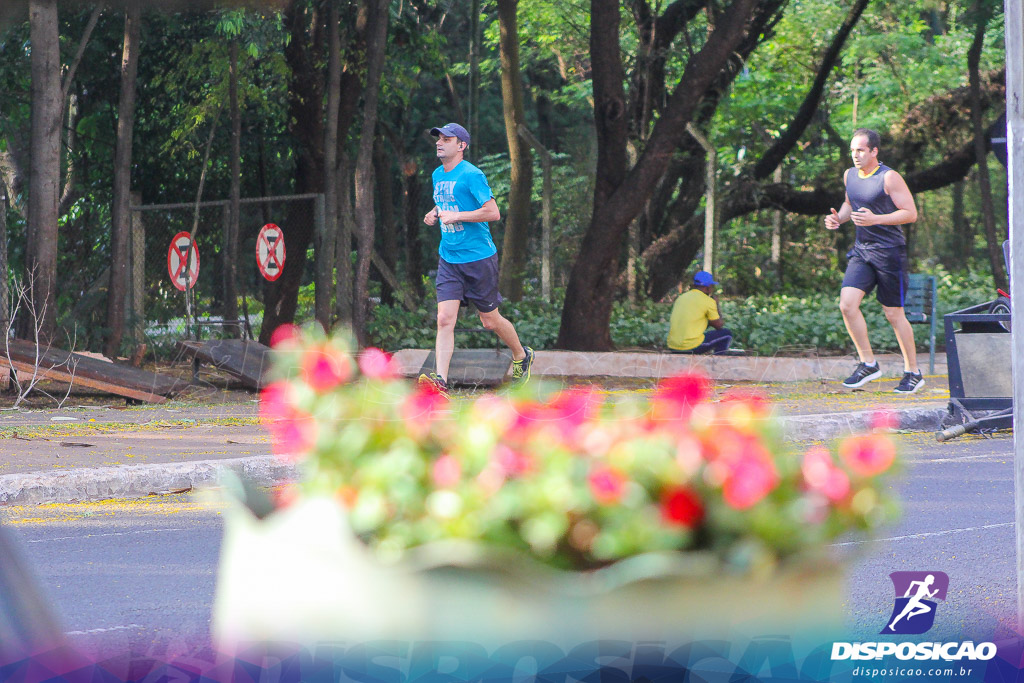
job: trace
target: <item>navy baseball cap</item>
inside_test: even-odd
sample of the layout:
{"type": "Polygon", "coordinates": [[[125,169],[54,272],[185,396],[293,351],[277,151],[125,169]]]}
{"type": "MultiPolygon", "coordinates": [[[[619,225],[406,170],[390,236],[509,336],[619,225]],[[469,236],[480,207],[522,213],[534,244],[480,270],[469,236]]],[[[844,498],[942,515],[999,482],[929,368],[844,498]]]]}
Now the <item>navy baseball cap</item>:
{"type": "Polygon", "coordinates": [[[715,281],[711,273],[703,270],[702,270],[695,273],[693,281],[695,285],[702,286],[707,286],[718,285],[719,283],[715,281]]]}
{"type": "Polygon", "coordinates": [[[436,137],[440,135],[444,135],[450,137],[455,137],[468,145],[470,142],[470,134],[464,127],[456,123],[449,123],[439,127],[435,127],[430,130],[430,134],[436,137]]]}

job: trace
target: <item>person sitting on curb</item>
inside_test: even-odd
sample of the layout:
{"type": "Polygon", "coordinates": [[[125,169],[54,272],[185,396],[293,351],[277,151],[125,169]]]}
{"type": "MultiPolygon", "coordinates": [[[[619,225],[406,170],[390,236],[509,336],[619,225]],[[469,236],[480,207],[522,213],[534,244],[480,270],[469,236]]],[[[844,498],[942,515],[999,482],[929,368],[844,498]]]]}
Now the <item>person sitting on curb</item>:
{"type": "Polygon", "coordinates": [[[701,270],[694,275],[692,287],[676,299],[672,309],[667,344],[671,352],[694,354],[723,354],[730,348],[733,338],[731,330],[725,327],[716,302],[712,295],[715,286],[719,284],[714,279],[711,273],[701,270]]]}

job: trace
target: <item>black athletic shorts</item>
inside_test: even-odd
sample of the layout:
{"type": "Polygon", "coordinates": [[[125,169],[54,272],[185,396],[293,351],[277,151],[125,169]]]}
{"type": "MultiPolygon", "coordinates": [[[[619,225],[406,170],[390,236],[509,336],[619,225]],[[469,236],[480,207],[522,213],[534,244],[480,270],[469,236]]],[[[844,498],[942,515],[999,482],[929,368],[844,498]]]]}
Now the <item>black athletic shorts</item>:
{"type": "Polygon", "coordinates": [[[486,313],[495,310],[503,300],[498,290],[498,257],[496,253],[488,258],[465,263],[452,264],[439,257],[436,282],[437,301],[459,300],[473,304],[479,312],[486,313]]]}
{"type": "Polygon", "coordinates": [[[856,244],[847,255],[849,260],[842,284],[843,287],[853,287],[861,290],[868,294],[877,286],[876,298],[885,307],[903,307],[909,280],[906,246],[871,248],[856,244]]]}

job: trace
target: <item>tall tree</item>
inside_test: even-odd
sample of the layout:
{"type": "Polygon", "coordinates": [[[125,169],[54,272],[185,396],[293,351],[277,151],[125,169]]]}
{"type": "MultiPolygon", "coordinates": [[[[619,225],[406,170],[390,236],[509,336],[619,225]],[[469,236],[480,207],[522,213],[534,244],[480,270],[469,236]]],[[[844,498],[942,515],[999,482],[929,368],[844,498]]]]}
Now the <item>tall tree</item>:
{"type": "Polygon", "coordinates": [[[342,86],[340,20],[338,0],[328,0],[328,36],[327,85],[324,138],[325,162],[324,174],[325,214],[321,232],[317,237],[317,271],[315,289],[315,318],[326,330],[331,328],[331,300],[334,287],[335,255],[335,244],[338,237],[338,170],[337,165],[339,141],[338,129],[339,125],[338,116],[342,86]]]}
{"type": "Polygon", "coordinates": [[[366,50],[366,78],[363,101],[362,122],[355,168],[355,207],[356,241],[358,246],[353,299],[353,325],[355,333],[361,344],[365,342],[365,335],[367,318],[369,270],[373,254],[375,229],[373,151],[379,98],[379,88],[385,55],[389,4],[388,0],[364,0],[364,6],[368,15],[366,50]]]}
{"type": "Polygon", "coordinates": [[[505,128],[511,167],[511,180],[505,222],[504,240],[499,282],[499,288],[512,302],[521,299],[523,291],[523,277],[527,253],[533,169],[531,148],[518,132],[518,126],[526,125],[523,101],[523,90],[519,54],[519,35],[517,19],[518,0],[497,0],[500,32],[501,85],[505,128]]]}
{"type": "Polygon", "coordinates": [[[132,152],[137,90],[137,76],[140,46],[141,24],[141,8],[137,5],[129,5],[126,10],[120,75],[121,81],[118,111],[114,167],[113,199],[111,209],[111,258],[107,302],[107,320],[108,336],[104,346],[104,353],[110,357],[115,357],[120,349],[125,323],[125,304],[129,275],[129,248],[131,227],[130,206],[132,152]]]}
{"type": "MultiPolygon", "coordinates": [[[[229,162],[229,215],[223,238],[223,306],[222,315],[225,320],[238,320],[238,261],[241,196],[241,151],[242,119],[239,101],[239,42],[237,37],[231,37],[229,45],[229,116],[231,128],[231,148],[229,162]]],[[[227,327],[225,331],[231,336],[239,336],[240,327],[233,324],[227,327]]]]}
{"type": "Polygon", "coordinates": [[[973,0],[971,10],[975,23],[973,40],[968,53],[968,69],[970,88],[970,106],[972,127],[974,135],[974,150],[978,167],[977,172],[981,201],[982,214],[988,254],[993,275],[997,287],[1006,289],[1008,280],[1004,263],[1001,237],[996,234],[995,217],[987,158],[989,145],[987,141],[986,129],[983,119],[983,106],[979,65],[986,27],[991,14],[991,9],[987,0],[973,0]]]}
{"type": "MultiPolygon", "coordinates": [[[[317,64],[323,53],[324,32],[321,13],[303,0],[293,0],[284,13],[284,22],[290,38],[284,54],[290,68],[288,117],[290,134],[294,142],[294,192],[299,193],[323,192],[323,105],[324,77],[317,64]]],[[[264,287],[265,312],[258,341],[267,345],[276,327],[294,320],[301,281],[306,262],[306,251],[313,238],[313,211],[301,209],[296,202],[291,202],[288,210],[287,223],[281,226],[288,246],[288,255],[281,276],[264,287]]]]}
{"type": "Polygon", "coordinates": [[[756,0],[735,0],[719,14],[710,18],[708,40],[687,62],[681,78],[662,110],[635,165],[629,169],[627,147],[630,120],[624,87],[625,77],[620,47],[619,4],[617,0],[591,0],[591,57],[598,154],[592,219],[583,238],[567,287],[557,347],[579,350],[606,350],[612,348],[609,326],[613,297],[616,288],[620,252],[630,224],[641,212],[668,166],[675,150],[687,134],[686,125],[691,121],[699,100],[693,94],[703,93],[719,79],[722,69],[747,35],[748,26],[757,4],[756,0]]]}
{"type": "Polygon", "coordinates": [[[19,331],[26,338],[37,333],[41,342],[53,342],[56,334],[56,280],[58,237],[58,212],[60,173],[60,131],[62,116],[59,27],[57,0],[30,0],[30,18],[32,101],[30,145],[31,163],[29,188],[26,264],[32,307],[37,323],[23,318],[19,331]]]}

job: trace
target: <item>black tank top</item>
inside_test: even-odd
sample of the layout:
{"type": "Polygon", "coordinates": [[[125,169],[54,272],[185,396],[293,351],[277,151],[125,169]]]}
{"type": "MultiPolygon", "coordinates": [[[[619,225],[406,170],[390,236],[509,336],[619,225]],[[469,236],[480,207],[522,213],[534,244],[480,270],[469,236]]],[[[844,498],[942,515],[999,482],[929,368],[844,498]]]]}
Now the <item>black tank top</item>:
{"type": "MultiPolygon", "coordinates": [[[[873,214],[890,214],[898,209],[884,188],[884,178],[886,173],[893,169],[881,164],[868,178],[861,178],[856,168],[851,168],[846,175],[846,192],[851,206],[854,211],[866,206],[873,214]]],[[[901,225],[874,225],[870,226],[856,226],[856,244],[873,248],[905,246],[906,242],[901,225]]]]}

